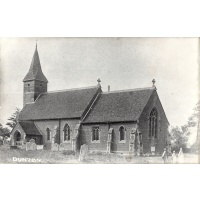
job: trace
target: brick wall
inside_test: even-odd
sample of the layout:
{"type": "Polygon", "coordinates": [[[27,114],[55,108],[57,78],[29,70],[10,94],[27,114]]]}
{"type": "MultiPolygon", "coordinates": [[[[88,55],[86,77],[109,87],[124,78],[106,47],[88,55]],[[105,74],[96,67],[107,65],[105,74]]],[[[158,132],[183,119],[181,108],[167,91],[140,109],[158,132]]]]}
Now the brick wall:
{"type": "MultiPolygon", "coordinates": [[[[132,128],[136,127],[136,122],[128,123],[123,122],[123,123],[100,124],[83,124],[81,129],[80,140],[81,145],[86,144],[89,146],[89,150],[106,151],[107,145],[108,132],[109,128],[113,128],[114,129],[113,134],[113,142],[111,147],[111,151],[114,152],[128,152],[129,150],[129,145],[131,130],[132,128]],[[100,132],[100,139],[99,143],[96,143],[92,142],[92,127],[94,126],[99,126],[100,132]],[[125,127],[126,131],[126,136],[125,143],[121,143],[119,140],[119,129],[122,125],[125,127]]],[[[151,111],[154,107],[157,109],[159,121],[158,119],[158,138],[154,139],[155,147],[155,153],[160,155],[163,151],[165,147],[166,142],[166,138],[168,131],[168,122],[164,113],[161,103],[159,99],[156,91],[154,91],[143,111],[139,120],[138,124],[138,128],[142,135],[143,153],[151,153],[151,147],[152,141],[149,137],[149,116],[151,111]]]]}
{"type": "Polygon", "coordinates": [[[23,97],[24,107],[26,103],[33,103],[41,93],[47,92],[47,84],[46,82],[36,81],[26,81],[28,82],[24,82],[24,94],[23,96],[24,98],[23,97]]]}
{"type": "MultiPolygon", "coordinates": [[[[60,141],[60,143],[63,143],[64,141],[64,134],[63,130],[66,123],[68,124],[71,130],[71,136],[74,132],[75,127],[79,122],[79,120],[60,120],[60,123],[59,120],[44,120],[42,121],[35,121],[36,126],[38,127],[43,136],[43,143],[49,145],[47,144],[53,142],[48,140],[47,139],[47,133],[46,129],[49,128],[51,132],[51,139],[53,136],[55,137],[58,130],[60,141]],[[59,123],[60,125],[60,132],[59,129],[59,123]]],[[[68,145],[68,149],[71,150],[72,146],[71,141],[65,141],[66,145],[68,145]]],[[[59,143],[58,141],[57,143],[59,143]]]]}
{"type": "Polygon", "coordinates": [[[165,115],[160,101],[158,97],[158,95],[156,91],[154,91],[148,102],[143,111],[141,116],[140,117],[139,121],[138,126],[139,129],[142,134],[143,152],[146,153],[150,153],[151,151],[151,144],[152,140],[149,137],[149,116],[151,111],[154,107],[157,109],[158,115],[158,137],[159,138],[155,139],[155,153],[157,154],[161,154],[163,151],[165,147],[167,132],[168,134],[168,122],[165,115]]]}
{"type": "Polygon", "coordinates": [[[81,131],[80,138],[81,145],[86,144],[89,146],[89,150],[104,151],[106,151],[107,147],[108,133],[109,128],[113,128],[111,152],[125,152],[129,151],[129,143],[130,139],[131,129],[137,125],[133,122],[131,123],[121,123],[101,124],[91,124],[85,125],[87,124],[82,125],[81,131]],[[94,126],[99,126],[100,132],[100,139],[99,143],[96,143],[92,142],[92,127],[94,126]],[[126,130],[125,135],[125,142],[123,143],[120,142],[120,138],[119,129],[122,126],[124,126],[126,130]]]}

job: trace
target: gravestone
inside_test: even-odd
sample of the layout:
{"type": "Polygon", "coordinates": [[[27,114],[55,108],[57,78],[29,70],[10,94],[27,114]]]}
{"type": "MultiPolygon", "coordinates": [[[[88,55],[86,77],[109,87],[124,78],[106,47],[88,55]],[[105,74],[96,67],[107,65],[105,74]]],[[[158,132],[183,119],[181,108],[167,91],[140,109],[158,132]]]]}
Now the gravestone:
{"type": "Polygon", "coordinates": [[[26,145],[24,144],[23,143],[20,147],[20,149],[26,149],[26,145]]]}
{"type": "Polygon", "coordinates": [[[66,143],[61,143],[59,147],[59,151],[70,150],[68,148],[68,144],[66,143]]]}
{"type": "Polygon", "coordinates": [[[31,143],[31,149],[32,151],[37,150],[37,145],[35,143],[31,143]]]}
{"type": "Polygon", "coordinates": [[[28,142],[26,144],[26,151],[32,150],[31,149],[31,147],[32,143],[28,142]]]}
{"type": "Polygon", "coordinates": [[[85,145],[82,145],[80,150],[79,161],[83,161],[85,158],[86,160],[86,158],[88,155],[88,145],[84,144],[85,145]]]}
{"type": "Polygon", "coordinates": [[[31,139],[30,141],[26,143],[26,151],[32,150],[31,151],[37,150],[37,145],[35,144],[35,140],[31,139]]]}
{"type": "Polygon", "coordinates": [[[54,151],[58,151],[59,149],[59,145],[56,143],[52,143],[52,147],[51,150],[54,151]]]}
{"type": "Polygon", "coordinates": [[[45,145],[37,145],[37,150],[43,150],[44,146],[45,145]]]}
{"type": "Polygon", "coordinates": [[[35,143],[35,141],[36,140],[32,139],[28,141],[31,143],[35,143]]]}
{"type": "Polygon", "coordinates": [[[6,136],[5,136],[3,140],[3,144],[6,145],[10,145],[10,138],[6,136]]]}

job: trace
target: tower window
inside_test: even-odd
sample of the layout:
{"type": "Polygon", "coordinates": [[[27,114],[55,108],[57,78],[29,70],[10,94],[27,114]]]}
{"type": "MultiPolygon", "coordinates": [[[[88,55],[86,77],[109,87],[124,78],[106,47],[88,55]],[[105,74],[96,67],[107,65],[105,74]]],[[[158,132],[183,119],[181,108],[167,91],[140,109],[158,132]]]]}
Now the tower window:
{"type": "Polygon", "coordinates": [[[29,92],[30,92],[30,84],[27,84],[26,91],[29,92]]]}

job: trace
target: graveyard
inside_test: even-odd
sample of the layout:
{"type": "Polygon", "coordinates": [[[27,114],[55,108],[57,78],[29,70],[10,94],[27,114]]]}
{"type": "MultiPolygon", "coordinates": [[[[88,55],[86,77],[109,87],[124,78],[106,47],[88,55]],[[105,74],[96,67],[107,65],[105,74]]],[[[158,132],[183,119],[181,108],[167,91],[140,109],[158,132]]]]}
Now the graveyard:
{"type": "MultiPolygon", "coordinates": [[[[134,156],[130,154],[112,153],[108,154],[104,152],[93,152],[89,151],[85,158],[80,160],[80,152],[67,151],[63,151],[37,150],[28,151],[25,149],[10,149],[10,146],[6,145],[0,145],[0,163],[19,164],[73,164],[77,163],[82,164],[115,164],[119,163],[130,164],[163,164],[163,159],[159,156],[144,155],[142,156],[134,156]]],[[[193,164],[198,163],[198,156],[194,154],[184,154],[184,163],[189,163],[193,164]]],[[[169,164],[173,163],[171,155],[168,159],[169,164]]]]}

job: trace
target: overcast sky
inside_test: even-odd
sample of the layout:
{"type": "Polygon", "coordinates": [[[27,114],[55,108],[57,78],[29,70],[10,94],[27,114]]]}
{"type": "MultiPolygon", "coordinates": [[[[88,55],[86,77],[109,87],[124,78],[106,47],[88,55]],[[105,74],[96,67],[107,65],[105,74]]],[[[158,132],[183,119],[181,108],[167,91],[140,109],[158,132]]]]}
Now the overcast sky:
{"type": "MultiPolygon", "coordinates": [[[[152,87],[152,79],[156,80],[157,91],[166,114],[171,126],[180,126],[185,124],[188,118],[192,113],[194,107],[198,100],[198,57],[199,43],[198,38],[37,38],[38,50],[41,64],[43,72],[48,80],[48,91],[60,90],[72,88],[92,86],[97,84],[97,79],[100,78],[103,91],[107,91],[107,86],[110,85],[112,90],[120,90],[147,87],[152,87]]],[[[32,58],[35,50],[36,38],[1,38],[1,72],[0,76],[1,80],[1,109],[0,122],[5,125],[9,116],[11,115],[16,107],[22,108],[23,104],[23,79],[29,70],[32,58]]]]}

